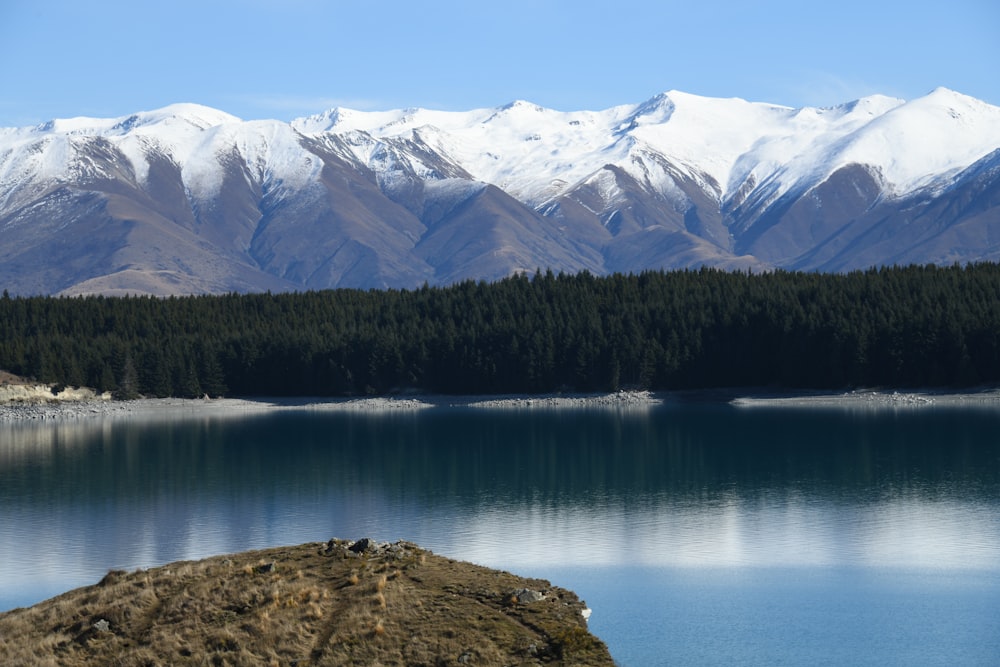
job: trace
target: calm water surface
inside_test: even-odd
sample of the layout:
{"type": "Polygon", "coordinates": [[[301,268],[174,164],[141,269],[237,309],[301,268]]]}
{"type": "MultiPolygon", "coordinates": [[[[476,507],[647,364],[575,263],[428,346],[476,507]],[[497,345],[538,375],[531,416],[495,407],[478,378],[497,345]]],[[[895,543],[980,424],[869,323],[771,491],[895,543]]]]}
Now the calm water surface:
{"type": "Polygon", "coordinates": [[[1000,411],[947,408],[889,411],[739,409],[726,406],[686,405],[639,411],[483,411],[435,409],[415,413],[371,415],[299,412],[161,420],[118,418],[67,424],[0,425],[0,609],[28,605],[76,586],[94,583],[110,568],[132,569],[220,553],[339,537],[411,540],[438,553],[553,581],[576,591],[595,610],[590,623],[621,665],[1000,665],[1000,411]]]}

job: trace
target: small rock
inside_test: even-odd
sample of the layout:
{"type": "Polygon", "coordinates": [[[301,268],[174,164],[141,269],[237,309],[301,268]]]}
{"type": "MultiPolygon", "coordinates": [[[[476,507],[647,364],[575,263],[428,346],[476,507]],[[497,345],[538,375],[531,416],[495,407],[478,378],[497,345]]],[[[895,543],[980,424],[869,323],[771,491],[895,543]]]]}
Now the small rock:
{"type": "Polygon", "coordinates": [[[406,542],[399,541],[388,546],[388,554],[393,557],[400,559],[408,555],[409,551],[409,546],[406,542]]]}
{"type": "Polygon", "coordinates": [[[545,595],[541,592],[525,588],[514,590],[513,595],[519,603],[528,603],[537,602],[545,599],[545,595]]]}
{"type": "Polygon", "coordinates": [[[257,566],[256,571],[258,573],[264,574],[269,573],[273,573],[276,569],[274,561],[257,566]]]}
{"type": "Polygon", "coordinates": [[[100,619],[92,625],[94,629],[99,632],[110,632],[110,625],[108,621],[104,619],[100,619]]]}
{"type": "Polygon", "coordinates": [[[359,554],[376,549],[377,547],[376,543],[371,538],[362,538],[356,541],[348,547],[351,552],[359,554]]]}

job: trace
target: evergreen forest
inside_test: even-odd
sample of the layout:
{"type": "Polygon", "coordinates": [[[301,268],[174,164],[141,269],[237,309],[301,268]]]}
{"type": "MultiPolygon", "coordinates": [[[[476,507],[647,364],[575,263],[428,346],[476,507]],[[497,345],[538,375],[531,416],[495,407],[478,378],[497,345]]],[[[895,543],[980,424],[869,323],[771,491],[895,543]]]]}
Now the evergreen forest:
{"type": "Polygon", "coordinates": [[[0,300],[0,368],[40,381],[115,392],[116,396],[289,395],[354,396],[412,391],[449,394],[613,391],[622,388],[673,390],[731,387],[815,388],[967,386],[1000,382],[1000,264],[983,263],[953,267],[911,266],[832,274],[777,271],[752,275],[708,269],[606,276],[553,274],[519,275],[493,283],[469,281],[450,286],[400,290],[334,290],[299,293],[169,297],[13,297],[5,292],[0,300]]]}

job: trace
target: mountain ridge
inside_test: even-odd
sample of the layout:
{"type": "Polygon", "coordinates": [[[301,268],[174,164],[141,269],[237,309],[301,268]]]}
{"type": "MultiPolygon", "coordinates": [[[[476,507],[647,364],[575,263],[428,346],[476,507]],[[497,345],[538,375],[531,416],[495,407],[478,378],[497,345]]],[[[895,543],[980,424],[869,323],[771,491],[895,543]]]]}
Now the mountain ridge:
{"type": "Polygon", "coordinates": [[[373,112],[336,108],[292,121],[249,120],[197,104],[182,103],[112,119],[59,119],[28,128],[0,128],[0,282],[14,294],[166,294],[241,291],[406,287],[503,276],[538,269],[603,273],[710,266],[726,269],[840,271],[888,264],[993,261],[1000,259],[1000,108],[944,88],[909,102],[877,94],[828,108],[794,108],[733,98],[709,98],[673,91],[599,111],[555,111],[519,99],[501,107],[441,112],[415,108],[373,112]]]}

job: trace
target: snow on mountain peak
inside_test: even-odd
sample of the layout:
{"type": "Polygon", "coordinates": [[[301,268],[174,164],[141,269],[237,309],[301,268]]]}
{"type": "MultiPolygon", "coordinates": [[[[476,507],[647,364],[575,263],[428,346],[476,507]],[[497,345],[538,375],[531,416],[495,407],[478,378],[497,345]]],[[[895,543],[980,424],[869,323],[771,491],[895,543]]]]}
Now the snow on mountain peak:
{"type": "Polygon", "coordinates": [[[77,118],[56,120],[9,135],[8,140],[36,148],[22,153],[18,163],[0,163],[0,172],[5,180],[17,180],[29,177],[62,179],[65,175],[86,173],[97,164],[88,154],[95,141],[102,141],[111,146],[127,159],[137,182],[145,183],[154,154],[165,157],[181,169],[185,185],[194,196],[209,197],[216,195],[222,183],[220,164],[234,154],[242,156],[248,167],[257,177],[300,186],[308,180],[317,178],[322,160],[306,152],[299,143],[300,135],[287,123],[279,121],[259,121],[245,122],[233,115],[203,105],[183,103],[112,119],[77,118]]]}
{"type": "MultiPolygon", "coordinates": [[[[219,158],[236,150],[260,177],[300,182],[315,178],[320,160],[301,145],[301,138],[330,135],[359,162],[377,170],[388,155],[406,171],[432,178],[461,174],[495,185],[535,208],[577,186],[610,164],[619,166],[652,190],[665,191],[679,174],[699,183],[721,202],[767,180],[775,197],[788,190],[814,187],[839,168],[855,163],[870,165],[898,193],[908,192],[969,165],[1000,145],[1000,109],[943,87],[911,102],[875,94],[829,108],[793,108],[732,98],[709,98],[670,89],[639,103],[595,111],[554,111],[520,99],[499,107],[454,112],[412,108],[383,111],[361,111],[340,107],[286,123],[275,121],[245,122],[225,112],[195,104],[177,104],[116,119],[74,118],[0,134],[0,149],[50,138],[39,147],[45,173],[57,173],[73,158],[75,147],[87,137],[103,137],[129,158],[140,182],[147,176],[149,155],[159,153],[182,167],[191,191],[211,194],[218,186],[219,158]]],[[[22,171],[0,165],[14,181],[22,171]]]]}
{"type": "Polygon", "coordinates": [[[339,107],[334,107],[323,112],[305,117],[298,118],[291,121],[291,126],[298,131],[304,134],[310,135],[333,131],[339,129],[338,126],[344,116],[348,116],[353,113],[350,109],[346,109],[339,107]]]}
{"type": "Polygon", "coordinates": [[[948,177],[985,156],[1000,146],[1000,108],[944,88],[938,88],[927,95],[891,108],[857,131],[844,145],[838,154],[839,161],[873,165],[879,169],[885,181],[899,193],[906,193],[948,177]]]}
{"type": "Polygon", "coordinates": [[[482,123],[509,124],[515,125],[532,124],[539,122],[544,122],[541,117],[547,114],[558,113],[535,104],[522,100],[516,100],[512,102],[492,110],[488,118],[484,119],[482,123]]]}
{"type": "Polygon", "coordinates": [[[930,99],[942,101],[950,100],[951,101],[959,101],[964,104],[984,104],[979,100],[943,86],[938,86],[922,98],[917,99],[930,99]]]}
{"type": "Polygon", "coordinates": [[[155,110],[143,112],[130,116],[119,124],[124,129],[129,129],[137,125],[150,125],[180,121],[185,122],[199,129],[205,129],[229,123],[240,123],[241,119],[225,112],[206,106],[190,103],[177,103],[155,110]]]}
{"type": "Polygon", "coordinates": [[[547,110],[542,107],[524,100],[515,100],[498,108],[498,112],[508,112],[512,111],[517,112],[528,112],[541,113],[547,110]]]}
{"type": "Polygon", "coordinates": [[[676,108],[676,105],[671,97],[671,93],[661,93],[648,100],[637,105],[634,110],[630,115],[630,122],[628,127],[633,127],[642,124],[660,124],[668,122],[676,108]]]}
{"type": "Polygon", "coordinates": [[[125,117],[109,118],[77,117],[61,119],[54,119],[28,129],[33,134],[48,134],[94,136],[121,135],[132,131],[140,127],[181,122],[197,129],[205,129],[226,123],[240,123],[241,119],[225,112],[205,106],[191,103],[177,103],[155,110],[138,112],[125,117]]]}
{"type": "MultiPolygon", "coordinates": [[[[434,148],[477,179],[494,184],[527,203],[537,207],[611,163],[621,165],[639,179],[650,178],[644,155],[660,154],[693,179],[713,189],[721,201],[742,188],[749,178],[758,183],[774,178],[778,192],[819,184],[831,172],[854,161],[871,165],[901,192],[918,186],[930,163],[946,169],[953,163],[969,164],[996,143],[996,108],[945,89],[911,102],[876,94],[830,108],[794,108],[733,98],[712,98],[671,90],[634,105],[623,105],[599,111],[554,111],[520,99],[499,107],[460,112],[414,109],[368,112],[338,109],[292,122],[294,128],[307,135],[363,132],[369,139],[353,142],[357,159],[366,162],[374,152],[371,142],[420,140],[432,142],[434,148]],[[938,120],[947,121],[942,112],[979,118],[981,127],[967,130],[956,148],[931,127],[932,121],[905,121],[907,113],[916,116],[922,106],[937,109],[938,120]],[[925,150],[938,156],[928,164],[925,150]],[[931,135],[930,139],[918,138],[920,133],[931,135]]],[[[663,175],[648,186],[660,187],[663,175]]]]}
{"type": "Polygon", "coordinates": [[[359,131],[378,136],[383,136],[402,133],[423,123],[419,120],[427,115],[440,115],[460,112],[436,112],[415,108],[411,108],[382,111],[362,111],[341,107],[337,107],[322,113],[293,120],[290,126],[305,135],[316,135],[325,133],[342,134],[359,131]]]}

